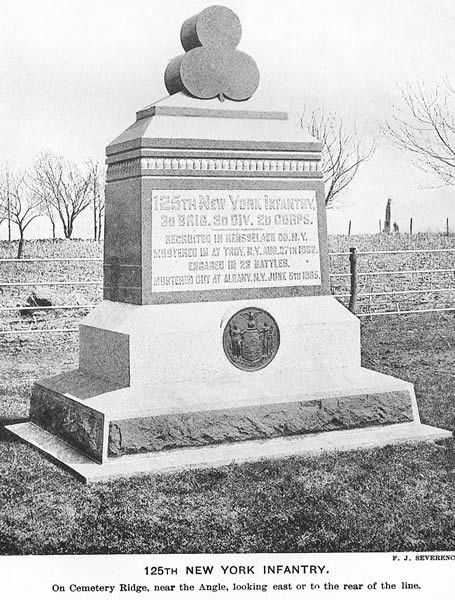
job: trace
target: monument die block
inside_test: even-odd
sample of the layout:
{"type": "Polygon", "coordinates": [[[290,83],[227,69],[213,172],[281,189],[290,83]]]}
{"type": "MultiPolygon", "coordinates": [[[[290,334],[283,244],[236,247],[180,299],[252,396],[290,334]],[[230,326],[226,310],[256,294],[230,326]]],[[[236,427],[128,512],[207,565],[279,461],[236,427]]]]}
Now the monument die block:
{"type": "Polygon", "coordinates": [[[452,433],[421,425],[412,384],[361,367],[359,321],[330,294],[324,188],[321,160],[322,144],[295,127],[285,111],[264,111],[251,98],[260,80],[253,58],[237,49],[241,34],[240,22],[230,9],[211,7],[185,22],[181,32],[185,53],[170,62],[164,79],[171,96],[139,111],[135,122],[108,146],[104,256],[104,300],[81,322],[79,369],[36,383],[31,397],[30,422],[8,428],[87,481],[153,470],[225,463],[325,449],[362,447],[402,441],[450,437],[452,433]]]}
{"type": "MultiPolygon", "coordinates": [[[[188,118],[186,108],[176,106],[174,97],[169,106],[163,101],[149,116],[141,117],[143,137],[134,143],[123,135],[108,148],[108,170],[105,256],[105,299],[143,304],[224,300],[325,294],[329,289],[328,263],[323,183],[320,168],[320,143],[312,140],[281,141],[291,127],[282,114],[228,109],[192,108],[192,137],[181,140],[161,137],[159,149],[155,148],[158,139],[148,137],[164,120],[170,132],[178,131],[188,118]],[[253,136],[259,125],[265,130],[270,122],[275,126],[277,141],[247,140],[244,133],[251,129],[253,136]],[[208,126],[211,136],[220,138],[218,144],[202,135],[208,126]],[[222,140],[228,118],[231,140],[222,140]],[[176,141],[184,142],[190,150],[176,149],[176,141]],[[123,227],[128,233],[128,244],[123,243],[123,227]],[[200,121],[202,132],[197,130],[200,121]]],[[[188,99],[177,94],[182,105],[188,104],[188,99]]]]}

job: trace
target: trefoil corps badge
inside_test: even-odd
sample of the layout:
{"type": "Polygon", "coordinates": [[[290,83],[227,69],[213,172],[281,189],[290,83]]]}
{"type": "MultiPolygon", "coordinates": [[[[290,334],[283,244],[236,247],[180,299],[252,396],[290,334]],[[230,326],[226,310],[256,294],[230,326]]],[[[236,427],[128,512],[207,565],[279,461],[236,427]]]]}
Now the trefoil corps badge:
{"type": "Polygon", "coordinates": [[[280,335],[277,323],[269,313],[259,308],[251,307],[239,311],[230,318],[223,332],[223,345],[226,356],[233,365],[242,370],[251,371],[259,370],[267,366],[274,358],[278,350],[280,342],[280,335]]]}

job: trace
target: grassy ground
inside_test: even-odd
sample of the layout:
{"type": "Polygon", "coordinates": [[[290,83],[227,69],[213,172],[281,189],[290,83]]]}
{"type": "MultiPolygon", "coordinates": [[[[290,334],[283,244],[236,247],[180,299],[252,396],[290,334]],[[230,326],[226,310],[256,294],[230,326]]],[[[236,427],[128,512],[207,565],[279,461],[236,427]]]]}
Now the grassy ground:
{"type": "MultiPolygon", "coordinates": [[[[0,548],[0,554],[111,553],[300,552],[389,551],[455,550],[455,451],[453,441],[389,447],[378,450],[323,455],[316,458],[295,458],[156,476],[143,476],[109,483],[84,486],[29,447],[17,442],[0,430],[0,548]]],[[[427,423],[455,430],[455,320],[453,315],[427,315],[415,317],[391,317],[362,322],[363,365],[415,382],[422,420],[427,423]]],[[[53,338],[2,342],[0,420],[4,423],[26,417],[31,383],[34,379],[70,368],[76,363],[76,336],[53,338]]]]}

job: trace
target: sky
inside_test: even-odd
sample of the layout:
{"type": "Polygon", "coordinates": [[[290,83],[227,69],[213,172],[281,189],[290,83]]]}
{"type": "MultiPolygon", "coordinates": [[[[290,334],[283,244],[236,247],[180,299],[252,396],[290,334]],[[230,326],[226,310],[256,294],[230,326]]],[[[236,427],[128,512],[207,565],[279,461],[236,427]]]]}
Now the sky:
{"type": "MultiPolygon", "coordinates": [[[[455,53],[453,47],[455,8],[454,0],[324,0],[226,0],[222,3],[236,12],[241,21],[243,32],[239,48],[254,57],[262,77],[257,93],[270,109],[288,110],[295,119],[306,107],[335,112],[367,139],[377,139],[377,152],[362,170],[340,200],[338,209],[328,211],[329,233],[345,233],[351,219],[352,233],[377,232],[379,219],[383,220],[387,198],[392,197],[392,217],[405,232],[412,216],[415,231],[444,229],[447,216],[455,229],[455,190],[414,168],[411,157],[396,148],[385,136],[379,136],[380,125],[393,115],[393,104],[399,102],[400,86],[422,80],[428,86],[439,85],[445,76],[455,82],[455,53]]],[[[212,3],[203,0],[0,0],[2,19],[0,27],[0,162],[7,161],[12,168],[29,166],[41,151],[51,151],[82,163],[89,158],[104,160],[105,146],[134,121],[136,111],[167,95],[162,76],[169,60],[182,52],[179,37],[182,22],[212,3]]],[[[32,237],[50,236],[49,224],[45,219],[36,222],[28,234],[32,237]]],[[[75,237],[91,236],[89,213],[75,225],[75,237]]],[[[0,226],[0,239],[6,236],[6,226],[0,226]]]]}

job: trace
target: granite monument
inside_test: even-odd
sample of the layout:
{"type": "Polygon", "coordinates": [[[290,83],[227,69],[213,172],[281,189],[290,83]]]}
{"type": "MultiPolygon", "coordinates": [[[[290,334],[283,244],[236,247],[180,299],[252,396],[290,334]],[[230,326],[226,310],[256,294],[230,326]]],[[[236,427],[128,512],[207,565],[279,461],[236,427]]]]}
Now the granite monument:
{"type": "Polygon", "coordinates": [[[226,7],[212,6],[184,22],[180,33],[184,53],[171,61],[165,71],[165,84],[170,96],[137,112],[136,121],[108,145],[104,258],[104,300],[80,324],[80,368],[36,383],[32,394],[29,421],[8,428],[86,481],[160,470],[219,464],[333,449],[351,449],[399,442],[449,437],[452,433],[421,424],[412,384],[361,367],[359,320],[330,295],[323,175],[320,168],[322,144],[295,126],[284,109],[268,110],[258,100],[259,71],[253,58],[239,49],[242,29],[238,17],[226,7]]]}

